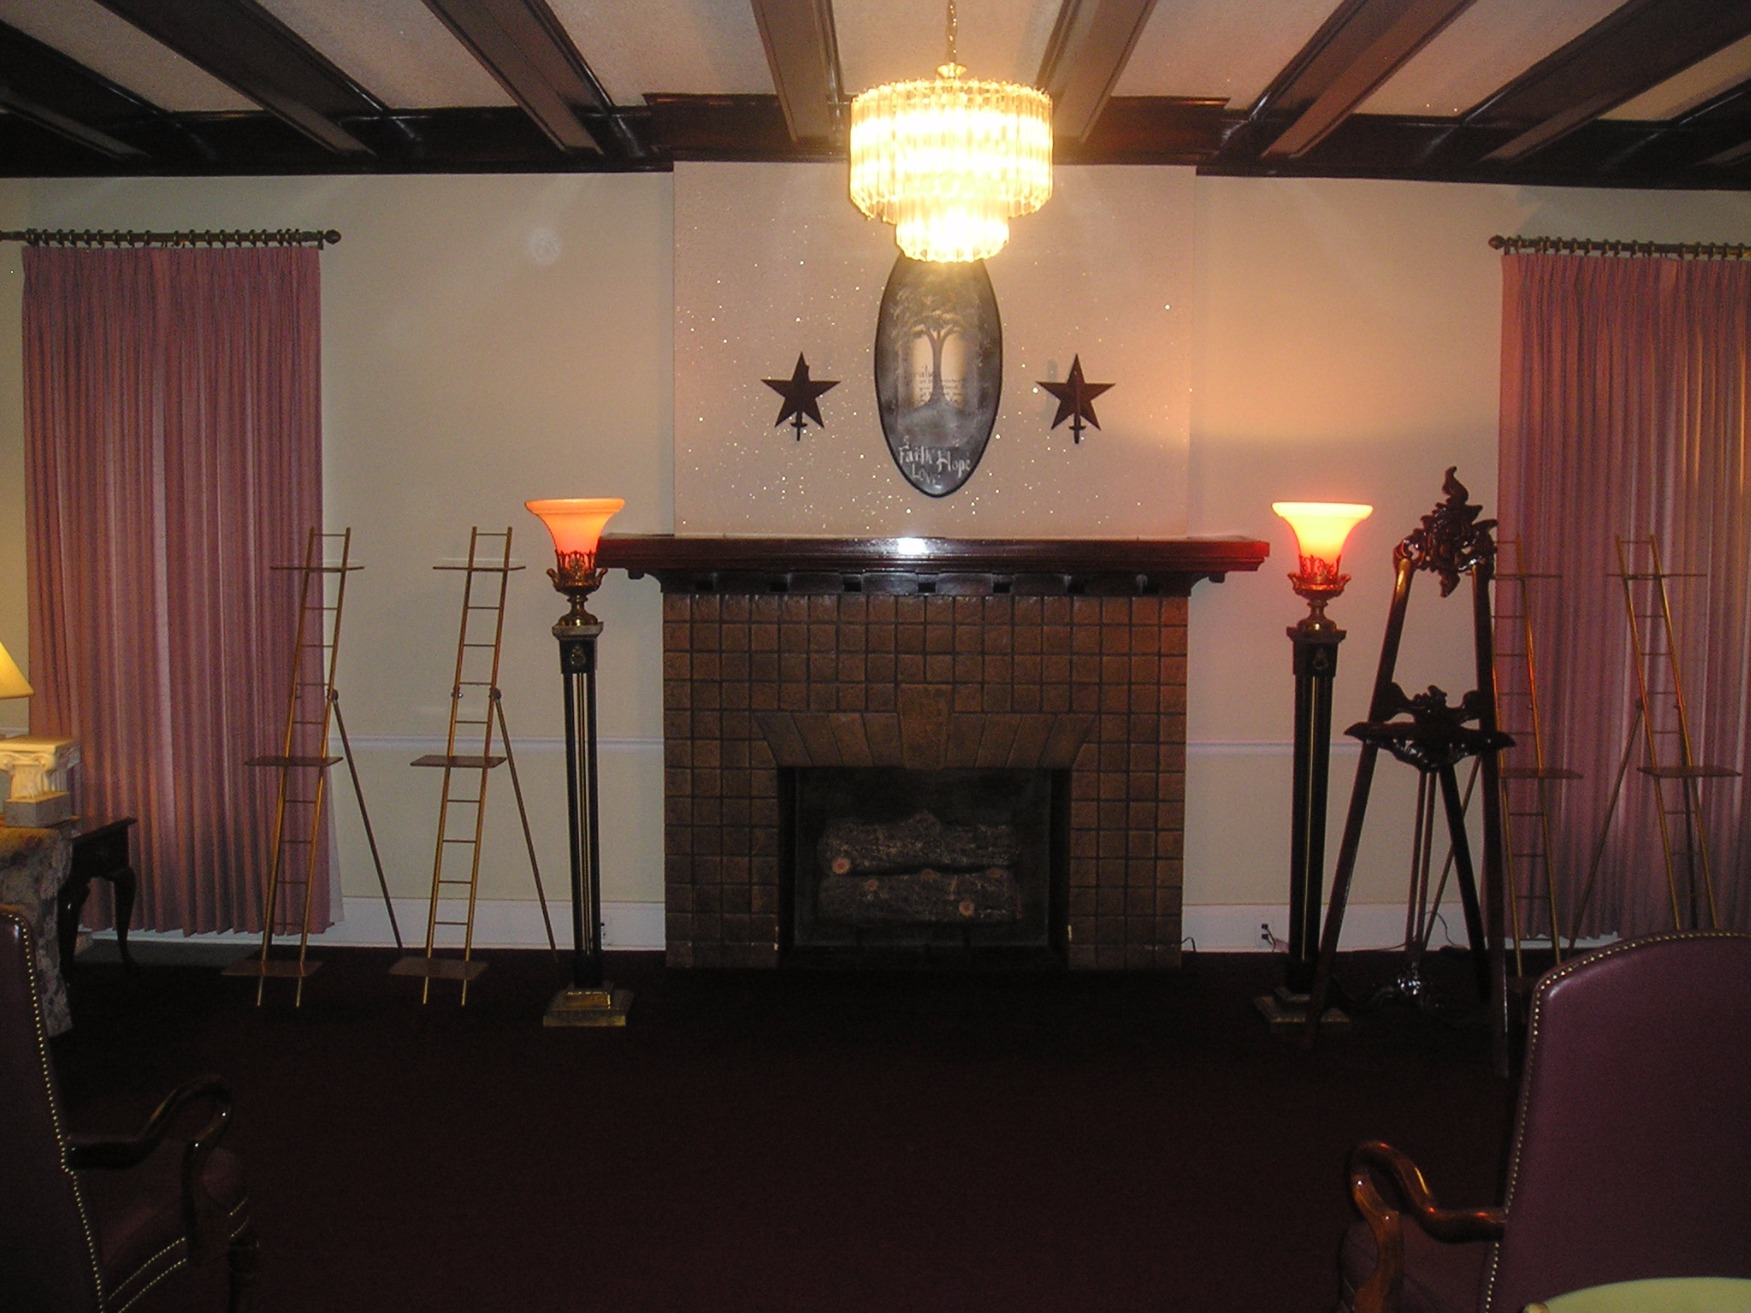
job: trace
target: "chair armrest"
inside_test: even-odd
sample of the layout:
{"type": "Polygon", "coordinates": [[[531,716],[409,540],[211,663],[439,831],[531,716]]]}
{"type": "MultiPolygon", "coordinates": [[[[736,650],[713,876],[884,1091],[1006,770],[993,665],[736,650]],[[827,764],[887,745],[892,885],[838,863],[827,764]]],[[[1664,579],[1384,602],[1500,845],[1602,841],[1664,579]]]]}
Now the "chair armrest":
{"type": "Polygon", "coordinates": [[[210,1109],[206,1121],[185,1143],[181,1168],[181,1199],[184,1224],[193,1261],[202,1262],[225,1251],[227,1244],[224,1209],[207,1188],[204,1171],[209,1157],[228,1127],[232,1109],[232,1094],[229,1085],[219,1076],[204,1076],[179,1086],[158,1105],[138,1135],[127,1139],[77,1139],[66,1147],[66,1164],[74,1170],[114,1170],[135,1167],[161,1145],[189,1107],[204,1103],[210,1109]]]}
{"type": "Polygon", "coordinates": [[[1408,1215],[1427,1235],[1446,1244],[1499,1240],[1505,1231],[1506,1213],[1503,1208],[1443,1209],[1433,1197],[1419,1168],[1406,1156],[1386,1143],[1375,1141],[1359,1145],[1350,1156],[1349,1169],[1352,1200],[1373,1235],[1377,1255],[1374,1272],[1356,1293],[1353,1313],[1393,1313],[1399,1306],[1404,1276],[1403,1218],[1408,1215]],[[1383,1176],[1395,1190],[1397,1203],[1389,1203],[1378,1186],[1383,1176]]]}
{"type": "Polygon", "coordinates": [[[224,1134],[231,1112],[231,1092],[226,1082],[218,1076],[206,1076],[187,1082],[168,1095],[152,1113],[141,1131],[131,1138],[77,1139],[67,1145],[66,1164],[73,1169],[124,1169],[137,1165],[162,1143],[187,1107],[199,1101],[209,1102],[214,1109],[209,1119],[189,1141],[190,1150],[200,1148],[203,1158],[224,1134]]]}

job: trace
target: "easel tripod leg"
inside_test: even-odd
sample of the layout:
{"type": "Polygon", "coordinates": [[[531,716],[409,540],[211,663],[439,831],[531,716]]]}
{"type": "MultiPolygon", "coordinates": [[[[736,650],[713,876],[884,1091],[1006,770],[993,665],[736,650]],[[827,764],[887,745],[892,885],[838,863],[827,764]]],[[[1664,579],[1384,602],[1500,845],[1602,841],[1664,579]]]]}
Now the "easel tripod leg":
{"type": "Polygon", "coordinates": [[[1473,959],[1480,999],[1488,1000],[1490,996],[1490,966],[1487,940],[1485,935],[1474,870],[1465,825],[1464,806],[1461,800],[1454,766],[1448,764],[1439,770],[1438,777],[1447,820],[1456,878],[1473,959]]]}
{"type": "Polygon", "coordinates": [[[1342,923],[1358,851],[1378,750],[1376,745],[1364,743],[1359,761],[1337,863],[1333,876],[1329,906],[1323,929],[1318,959],[1309,995],[1301,1048],[1309,1051],[1315,1043],[1329,988],[1332,969],[1341,934],[1342,923]]]}

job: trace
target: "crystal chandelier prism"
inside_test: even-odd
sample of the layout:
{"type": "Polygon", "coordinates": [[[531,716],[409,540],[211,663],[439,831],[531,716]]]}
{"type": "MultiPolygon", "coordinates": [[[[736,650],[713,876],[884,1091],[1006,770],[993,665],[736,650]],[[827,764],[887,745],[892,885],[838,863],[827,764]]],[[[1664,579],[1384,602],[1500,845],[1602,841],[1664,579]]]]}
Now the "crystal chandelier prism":
{"type": "Polygon", "coordinates": [[[1009,218],[1037,211],[1052,194],[1052,101],[1046,93],[1018,83],[969,79],[955,57],[956,15],[953,0],[948,1],[948,55],[934,79],[891,82],[861,93],[852,101],[849,139],[851,200],[867,215],[895,226],[898,247],[915,261],[966,262],[987,258],[1003,248],[1009,236],[1009,218]]]}

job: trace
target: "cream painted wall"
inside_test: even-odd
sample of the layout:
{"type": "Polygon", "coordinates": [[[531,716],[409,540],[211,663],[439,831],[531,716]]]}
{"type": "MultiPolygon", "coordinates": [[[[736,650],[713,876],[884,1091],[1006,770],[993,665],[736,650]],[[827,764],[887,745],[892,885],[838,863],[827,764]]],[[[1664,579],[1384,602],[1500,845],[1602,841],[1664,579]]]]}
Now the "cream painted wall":
{"type": "MultiPolygon", "coordinates": [[[[1273,556],[1259,576],[1196,590],[1190,612],[1187,902],[1196,905],[1270,905],[1285,899],[1290,772],[1286,742],[1293,707],[1289,644],[1282,630],[1305,612],[1282,576],[1293,564],[1294,538],[1268,508],[1274,499],[1355,500],[1377,507],[1353,535],[1344,560],[1354,580],[1329,613],[1348,630],[1333,699],[1338,729],[1365,715],[1391,590],[1391,548],[1439,501],[1442,471],[1451,464],[1489,515],[1495,510],[1501,259],[1486,243],[1496,233],[1739,242],[1751,240],[1751,197],[1727,193],[1660,193],[1327,181],[1198,179],[1190,532],[1247,532],[1272,542],[1273,556]]],[[[1371,799],[1353,900],[1402,908],[1409,861],[1415,773],[1385,762],[1371,799]]],[[[1398,669],[1399,682],[1413,692],[1433,682],[1456,693],[1469,687],[1469,619],[1457,597],[1442,604],[1433,586],[1417,585],[1398,669]]],[[[1355,754],[1340,746],[1332,767],[1330,849],[1334,854],[1354,771],[1355,754]]],[[[1236,924],[1256,936],[1257,918],[1236,924]]],[[[1397,922],[1376,918],[1397,939],[1397,922]]]]}
{"type": "MultiPolygon", "coordinates": [[[[547,543],[520,503],[532,495],[622,494],[630,504],[611,528],[659,533],[673,528],[672,179],[641,176],[0,182],[0,222],[9,227],[339,227],[345,239],[323,256],[326,481],[330,527],[353,526],[363,570],[350,593],[340,687],[378,840],[397,896],[423,902],[435,823],[436,779],[405,764],[443,735],[459,598],[454,579],[430,567],[463,551],[469,525],[513,526],[527,571],[515,576],[502,685],[549,892],[566,882],[559,688],[549,624],[562,608],[543,577],[547,543]]],[[[1375,503],[1346,557],[1355,581],[1332,612],[1348,630],[1334,712],[1340,727],[1363,713],[1385,613],[1391,547],[1437,499],[1442,468],[1453,463],[1487,509],[1493,505],[1499,277],[1492,232],[1751,241],[1751,200],[1744,196],[1195,178],[1189,225],[1143,207],[1116,216],[1129,235],[1103,259],[1168,242],[1190,258],[1189,351],[1188,532],[1250,534],[1273,543],[1264,571],[1197,588],[1192,604],[1187,923],[1202,947],[1247,946],[1286,895],[1290,685],[1285,628],[1301,611],[1282,577],[1292,541],[1267,508],[1277,497],[1344,497],[1375,503]]],[[[654,583],[614,577],[603,590],[604,871],[611,943],[650,943],[661,890],[660,604],[654,583]]],[[[0,248],[0,641],[25,660],[18,247],[0,248]]],[[[1410,829],[1409,772],[1383,765],[1350,926],[1397,931],[1410,829]]],[[[506,781],[495,781],[484,892],[501,939],[527,939],[529,880],[506,781]]],[[[1406,685],[1468,686],[1451,653],[1465,618],[1420,590],[1399,673],[1406,685]]],[[[346,788],[338,804],[352,937],[376,935],[375,883],[346,788]]],[[[1354,758],[1339,751],[1332,783],[1333,848],[1354,758]]],[[[1026,272],[1029,297],[1058,295],[1062,271],[1045,262],[1026,272]]],[[[1000,303],[1024,280],[994,260],[1000,303]]],[[[781,343],[779,368],[809,345],[781,343]]],[[[860,239],[884,244],[884,233],[854,224],[860,239]]]]}
{"type": "MultiPolygon", "coordinates": [[[[566,607],[544,577],[552,542],[521,503],[535,496],[620,495],[629,503],[614,527],[656,533],[671,528],[670,181],[659,175],[0,183],[0,213],[11,227],[338,228],[344,239],[323,254],[325,513],[330,530],[352,526],[358,573],[349,585],[337,687],[391,891],[423,906],[431,871],[439,773],[407,764],[444,743],[460,607],[460,577],[431,567],[465,556],[470,526],[513,530],[517,557],[532,567],[513,575],[500,684],[548,892],[564,893],[567,864],[559,671],[550,625],[566,607]]],[[[619,580],[600,594],[605,898],[634,902],[661,898],[660,609],[654,585],[619,580]]],[[[19,562],[0,586],[0,638],[25,637],[22,579],[22,406],[16,385],[0,396],[0,497],[6,498],[0,562],[19,562]]],[[[533,886],[506,770],[493,779],[481,894],[488,899],[532,899],[533,886]]],[[[358,812],[343,771],[334,780],[345,892],[369,915],[378,892],[358,812]]],[[[19,248],[6,247],[0,325],[0,379],[18,377],[19,248]]],[[[424,914],[402,911],[403,930],[424,934],[424,914]]]]}
{"type": "MultiPolygon", "coordinates": [[[[24,506],[24,474],[21,444],[22,410],[22,364],[18,330],[22,284],[20,272],[20,245],[0,243],[0,641],[28,675],[28,625],[23,528],[24,506]]],[[[0,227],[10,230],[24,227],[29,211],[27,186],[0,184],[0,227]]],[[[0,736],[23,732],[27,727],[28,702],[0,700],[0,736]]]]}
{"type": "Polygon", "coordinates": [[[1003,342],[1001,405],[984,457],[960,490],[939,499],[920,494],[900,473],[882,436],[873,383],[873,340],[883,292],[898,255],[890,228],[867,221],[844,198],[844,168],[830,165],[681,164],[675,174],[676,525],[681,532],[862,536],[1027,537],[1165,537],[1186,532],[1192,244],[1157,240],[1158,230],[1185,232],[1191,227],[1194,178],[1190,169],[1076,168],[1058,170],[1053,204],[1013,224],[1010,244],[986,265],[1000,311],[1003,342]],[[842,380],[819,401],[826,424],[801,438],[772,422],[780,407],[762,378],[788,377],[799,352],[805,353],[814,378],[842,380]],[[1038,382],[1065,380],[1076,357],[1090,382],[1116,382],[1094,405],[1101,424],[1076,443],[1068,424],[1052,428],[1058,402],[1038,382]]]}

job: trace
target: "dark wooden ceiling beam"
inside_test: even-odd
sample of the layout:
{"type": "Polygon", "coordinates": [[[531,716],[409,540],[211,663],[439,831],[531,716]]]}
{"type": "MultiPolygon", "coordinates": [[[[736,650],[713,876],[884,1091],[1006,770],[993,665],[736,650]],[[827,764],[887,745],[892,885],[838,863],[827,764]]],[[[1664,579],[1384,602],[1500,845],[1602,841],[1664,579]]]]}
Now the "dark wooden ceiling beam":
{"type": "Polygon", "coordinates": [[[1052,96],[1055,137],[1074,141],[1086,141],[1103,112],[1155,4],[1155,0],[1062,0],[1035,84],[1052,96]]]}
{"type": "Polygon", "coordinates": [[[1255,104],[1251,116],[1256,126],[1251,138],[1267,142],[1258,153],[1263,160],[1302,158],[1341,125],[1361,103],[1474,0],[1344,0],[1255,104]]]}
{"type": "Polygon", "coordinates": [[[82,147],[115,161],[141,160],[146,152],[112,134],[116,125],[153,116],[153,108],[51,48],[8,25],[0,23],[0,104],[9,112],[82,147]]]}
{"type": "Polygon", "coordinates": [[[570,153],[604,153],[621,158],[637,158],[646,150],[619,115],[602,86],[545,0],[425,0],[426,4],[560,150],[570,153]]]}
{"type": "Polygon", "coordinates": [[[1112,96],[1087,135],[1080,140],[1060,139],[1055,144],[1056,161],[1065,164],[1122,164],[1199,166],[1218,158],[1230,135],[1244,124],[1244,116],[1219,99],[1112,96]]]}
{"type": "Polygon", "coordinates": [[[344,156],[369,155],[369,148],[340,125],[346,117],[382,113],[383,106],[255,0],[99,0],[107,8],[334,153],[344,156]]]}
{"type": "Polygon", "coordinates": [[[715,96],[683,94],[647,95],[650,117],[649,136],[655,148],[672,160],[755,162],[824,162],[844,160],[844,148],[829,142],[800,142],[791,136],[778,96],[745,94],[715,96]]]}
{"type": "Polygon", "coordinates": [[[800,143],[825,143],[838,139],[844,90],[831,0],[751,0],[777,95],[792,139],[800,143]]]}
{"type": "Polygon", "coordinates": [[[1463,116],[1468,125],[1512,129],[1517,135],[1484,158],[1495,163],[1516,163],[1751,32],[1751,0],[1631,0],[1611,15],[1540,62],[1463,116]]]}

